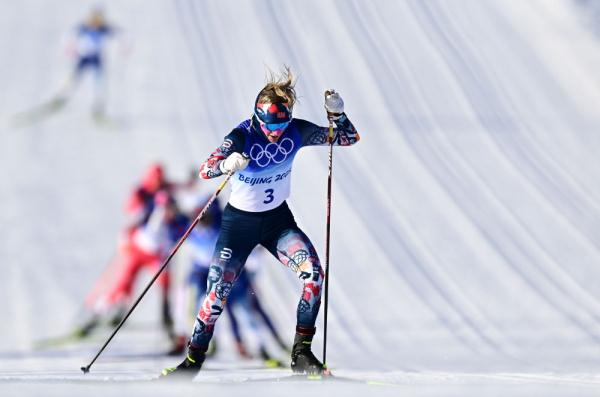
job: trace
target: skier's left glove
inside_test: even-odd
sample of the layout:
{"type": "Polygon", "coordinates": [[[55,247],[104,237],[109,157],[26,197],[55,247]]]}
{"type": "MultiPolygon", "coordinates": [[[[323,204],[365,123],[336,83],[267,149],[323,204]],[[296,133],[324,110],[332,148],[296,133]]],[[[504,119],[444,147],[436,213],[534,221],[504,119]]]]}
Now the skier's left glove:
{"type": "Polygon", "coordinates": [[[230,156],[223,160],[219,165],[220,170],[225,174],[231,173],[245,169],[250,162],[250,158],[242,154],[237,152],[233,152],[230,156]]]}
{"type": "Polygon", "coordinates": [[[325,91],[325,102],[324,106],[327,112],[329,118],[333,120],[337,120],[341,116],[344,111],[344,102],[340,95],[334,89],[330,89],[325,91]]]}

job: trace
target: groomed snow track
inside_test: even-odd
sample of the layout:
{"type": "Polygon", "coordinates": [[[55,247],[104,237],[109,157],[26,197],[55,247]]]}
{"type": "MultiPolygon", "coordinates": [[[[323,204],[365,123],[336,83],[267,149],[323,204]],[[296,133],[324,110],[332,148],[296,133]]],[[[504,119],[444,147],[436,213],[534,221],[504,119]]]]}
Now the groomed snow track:
{"type": "MultiPolygon", "coordinates": [[[[93,355],[104,339],[41,351],[33,349],[34,341],[68,331],[77,318],[84,296],[111,257],[123,219],[121,205],[149,162],[163,160],[171,177],[183,180],[191,167],[197,167],[236,123],[248,116],[268,66],[276,70],[286,63],[299,74],[296,116],[326,124],[322,103],[323,89],[334,87],[345,97],[347,113],[363,137],[357,147],[335,149],[328,363],[337,373],[386,385],[309,384],[310,392],[391,395],[592,395],[600,390],[600,115],[600,41],[589,25],[584,1],[555,0],[442,2],[430,0],[274,1],[105,1],[107,16],[123,29],[124,46],[112,45],[108,53],[110,123],[98,125],[90,118],[91,82],[84,82],[67,108],[41,122],[15,126],[12,116],[51,97],[71,67],[63,52],[65,35],[95,2],[19,0],[0,4],[0,82],[0,234],[0,303],[0,391],[23,395],[76,395],[125,390],[144,396],[163,395],[169,386],[143,383],[175,360],[154,354],[165,338],[156,332],[156,295],[151,294],[87,377],[77,372],[93,355]]],[[[299,222],[324,256],[327,151],[306,148],[296,160],[290,203],[299,222]]],[[[262,377],[239,363],[227,359],[213,362],[195,384],[176,387],[229,395],[250,389],[275,395],[304,395],[303,388],[275,382],[232,384],[235,379],[262,377]]],[[[291,340],[299,286],[292,273],[270,260],[261,269],[260,294],[279,327],[291,340]]],[[[207,191],[217,185],[205,181],[207,191]]]]}

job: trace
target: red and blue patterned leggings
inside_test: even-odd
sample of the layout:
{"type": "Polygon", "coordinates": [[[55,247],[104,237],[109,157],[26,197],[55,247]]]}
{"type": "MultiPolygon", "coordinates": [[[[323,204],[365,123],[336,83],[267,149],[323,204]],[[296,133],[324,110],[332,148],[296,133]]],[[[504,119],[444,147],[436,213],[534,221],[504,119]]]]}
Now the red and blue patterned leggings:
{"type": "Polygon", "coordinates": [[[214,331],[214,325],[222,312],[228,296],[235,281],[242,270],[247,257],[258,244],[262,245],[277,258],[280,262],[294,271],[303,283],[303,290],[297,309],[297,326],[308,328],[314,327],[321,302],[321,291],[324,275],[316,251],[308,238],[297,226],[293,216],[285,202],[273,210],[255,213],[239,210],[228,204],[224,210],[220,234],[215,249],[208,276],[207,292],[196,319],[191,340],[192,345],[200,349],[207,348],[214,331]]]}

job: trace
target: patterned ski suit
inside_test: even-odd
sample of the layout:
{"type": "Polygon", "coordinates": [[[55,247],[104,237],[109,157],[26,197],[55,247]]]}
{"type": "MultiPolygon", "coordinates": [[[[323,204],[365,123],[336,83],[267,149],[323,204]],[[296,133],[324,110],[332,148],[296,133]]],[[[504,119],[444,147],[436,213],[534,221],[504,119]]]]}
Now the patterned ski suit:
{"type": "MultiPolygon", "coordinates": [[[[257,125],[255,118],[243,122],[225,137],[224,141],[200,167],[200,174],[205,180],[223,175],[218,165],[233,152],[244,153],[251,158],[248,167],[232,176],[232,191],[229,201],[224,210],[220,234],[215,249],[209,271],[206,296],[197,316],[191,341],[193,346],[202,349],[207,347],[214,331],[214,325],[223,309],[234,282],[239,275],[249,254],[258,244],[262,245],[284,265],[292,269],[303,283],[303,290],[297,309],[297,326],[308,328],[314,327],[320,306],[322,285],[324,276],[316,251],[309,239],[298,227],[285,201],[289,195],[293,160],[299,149],[305,146],[328,145],[328,127],[321,127],[303,119],[293,119],[283,134],[276,143],[270,143],[257,125]]],[[[344,113],[335,123],[333,145],[348,146],[358,142],[359,136],[351,122],[344,113]]]]}

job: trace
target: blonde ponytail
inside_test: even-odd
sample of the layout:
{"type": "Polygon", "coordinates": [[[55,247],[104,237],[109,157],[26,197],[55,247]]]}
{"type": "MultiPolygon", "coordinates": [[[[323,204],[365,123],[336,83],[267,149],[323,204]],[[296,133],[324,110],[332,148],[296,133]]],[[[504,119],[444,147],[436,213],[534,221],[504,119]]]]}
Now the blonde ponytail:
{"type": "Polygon", "coordinates": [[[288,66],[284,66],[284,69],[279,75],[268,69],[268,75],[266,84],[259,93],[257,97],[256,103],[286,103],[290,110],[291,110],[296,102],[297,97],[295,89],[296,77],[288,66]]]}

